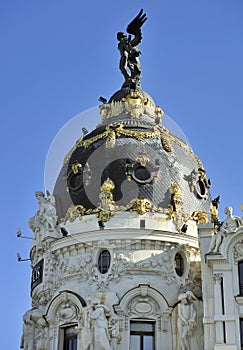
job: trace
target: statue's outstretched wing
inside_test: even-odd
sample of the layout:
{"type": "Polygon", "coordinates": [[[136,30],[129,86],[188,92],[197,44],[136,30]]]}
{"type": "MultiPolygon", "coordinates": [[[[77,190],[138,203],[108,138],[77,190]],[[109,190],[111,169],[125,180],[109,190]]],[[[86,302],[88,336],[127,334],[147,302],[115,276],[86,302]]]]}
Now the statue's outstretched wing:
{"type": "Polygon", "coordinates": [[[139,13],[132,21],[127,27],[127,33],[132,34],[136,37],[131,42],[133,46],[138,45],[142,40],[142,34],[141,29],[142,25],[146,22],[147,18],[145,13],[143,13],[143,9],[141,9],[139,13]]]}

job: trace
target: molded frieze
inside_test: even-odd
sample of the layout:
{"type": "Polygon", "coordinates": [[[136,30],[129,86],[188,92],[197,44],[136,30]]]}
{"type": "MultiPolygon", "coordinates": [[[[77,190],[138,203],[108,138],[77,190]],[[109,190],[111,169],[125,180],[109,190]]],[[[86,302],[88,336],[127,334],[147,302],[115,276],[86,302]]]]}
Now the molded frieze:
{"type": "MultiPolygon", "coordinates": [[[[125,274],[127,278],[133,278],[135,273],[144,273],[148,272],[154,274],[159,274],[166,282],[169,285],[174,283],[178,285],[185,284],[185,281],[188,277],[190,262],[190,254],[182,247],[179,251],[185,255],[184,264],[185,270],[182,276],[177,276],[174,265],[175,256],[179,249],[172,246],[172,249],[167,248],[163,251],[140,251],[136,250],[132,252],[110,248],[109,250],[112,256],[111,263],[107,273],[103,274],[100,273],[97,267],[98,258],[101,248],[86,248],[84,253],[81,255],[67,256],[59,255],[52,264],[54,266],[54,271],[50,271],[51,275],[51,280],[56,288],[68,280],[78,277],[82,280],[84,280],[91,284],[95,283],[98,290],[105,291],[109,286],[110,281],[118,283],[125,274]]],[[[107,249],[107,245],[102,247],[107,249]]]]}
{"type": "MultiPolygon", "coordinates": [[[[117,246],[108,242],[101,241],[90,246],[76,245],[65,247],[54,252],[45,253],[45,258],[43,282],[32,290],[32,296],[33,300],[32,304],[34,307],[45,306],[51,299],[60,286],[66,284],[70,285],[70,281],[78,279],[79,283],[86,282],[95,287],[97,291],[103,292],[110,289],[110,283],[118,283],[123,278],[134,279],[137,275],[149,273],[153,276],[159,276],[168,286],[173,285],[179,287],[180,292],[190,288],[198,295],[200,295],[201,280],[200,275],[200,267],[196,262],[199,258],[197,249],[188,246],[171,244],[157,245],[160,250],[152,250],[146,249],[146,242],[141,242],[124,246],[120,240],[117,246]],[[111,262],[108,271],[104,274],[100,273],[97,265],[99,254],[104,249],[108,249],[111,255],[111,262]],[[183,272],[181,276],[177,274],[175,267],[175,259],[177,252],[183,257],[183,272]]],[[[155,248],[156,242],[152,247],[155,248]]]]}

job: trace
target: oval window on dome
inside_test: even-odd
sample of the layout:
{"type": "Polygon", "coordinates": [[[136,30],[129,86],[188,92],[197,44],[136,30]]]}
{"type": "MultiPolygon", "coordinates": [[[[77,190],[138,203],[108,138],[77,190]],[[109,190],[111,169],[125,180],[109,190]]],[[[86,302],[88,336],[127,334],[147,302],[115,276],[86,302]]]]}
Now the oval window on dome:
{"type": "Polygon", "coordinates": [[[197,194],[198,198],[204,198],[206,195],[207,194],[206,187],[204,183],[204,182],[199,179],[199,180],[196,187],[197,194]]]}
{"type": "Polygon", "coordinates": [[[134,177],[139,180],[142,181],[148,181],[146,180],[150,179],[151,174],[150,173],[146,167],[142,166],[137,166],[139,167],[135,168],[134,173],[134,177]]]}
{"type": "Polygon", "coordinates": [[[106,274],[109,269],[111,261],[111,256],[109,251],[105,249],[100,252],[98,259],[98,269],[101,274],[106,274]]]}

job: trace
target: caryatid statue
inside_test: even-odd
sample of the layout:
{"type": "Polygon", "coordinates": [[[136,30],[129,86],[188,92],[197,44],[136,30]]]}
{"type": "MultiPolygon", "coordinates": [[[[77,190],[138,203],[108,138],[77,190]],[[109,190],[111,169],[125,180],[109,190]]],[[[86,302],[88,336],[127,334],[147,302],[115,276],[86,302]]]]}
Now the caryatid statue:
{"type": "Polygon", "coordinates": [[[125,79],[123,87],[129,87],[135,90],[140,85],[141,75],[141,67],[139,59],[139,55],[142,54],[137,45],[142,41],[142,35],[141,28],[147,19],[146,15],[142,8],[139,13],[132,21],[127,27],[126,32],[131,35],[127,35],[122,32],[117,32],[117,38],[119,42],[118,44],[118,48],[121,54],[120,63],[119,67],[125,79]],[[130,73],[127,70],[129,67],[130,73]],[[131,36],[134,35],[134,38],[131,36]]]}

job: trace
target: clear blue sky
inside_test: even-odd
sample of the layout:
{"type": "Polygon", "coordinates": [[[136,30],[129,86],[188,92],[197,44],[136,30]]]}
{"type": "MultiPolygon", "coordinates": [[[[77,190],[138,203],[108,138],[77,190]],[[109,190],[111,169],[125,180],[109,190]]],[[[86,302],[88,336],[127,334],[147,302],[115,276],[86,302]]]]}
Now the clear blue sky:
{"type": "Polygon", "coordinates": [[[16,263],[17,250],[24,257],[28,256],[30,241],[16,238],[16,228],[20,226],[24,234],[31,234],[27,220],[38,210],[34,194],[35,190],[44,190],[44,171],[45,159],[52,140],[65,123],[77,114],[89,108],[97,106],[99,95],[109,97],[122,86],[123,78],[118,69],[119,57],[116,39],[116,31],[124,31],[129,22],[143,7],[149,18],[143,28],[143,41],[140,47],[143,53],[141,60],[143,72],[142,87],[151,94],[155,101],[184,131],[194,150],[200,157],[212,182],[211,196],[221,195],[221,218],[224,219],[223,210],[226,205],[233,205],[235,214],[241,215],[239,206],[243,199],[242,163],[243,91],[243,0],[171,0],[161,1],[155,0],[91,1],[71,0],[34,1],[30,0],[1,0],[0,5],[0,68],[1,162],[1,238],[2,245],[1,264],[1,345],[3,349],[18,350],[22,327],[22,315],[30,306],[29,290],[31,273],[29,263],[16,263]]]}

